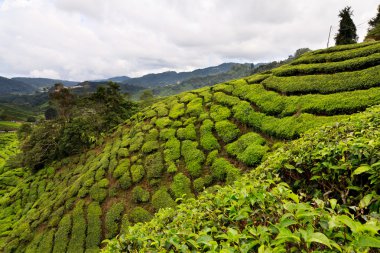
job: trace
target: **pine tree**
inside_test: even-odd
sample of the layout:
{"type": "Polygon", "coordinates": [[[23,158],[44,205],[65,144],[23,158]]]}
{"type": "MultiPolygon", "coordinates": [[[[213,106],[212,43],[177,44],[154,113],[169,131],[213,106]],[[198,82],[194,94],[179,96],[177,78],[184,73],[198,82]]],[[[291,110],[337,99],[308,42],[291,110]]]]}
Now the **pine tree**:
{"type": "Polygon", "coordinates": [[[338,32],[335,37],[336,45],[352,44],[357,42],[358,38],[358,37],[356,33],[356,27],[351,17],[353,14],[351,7],[348,6],[341,10],[339,14],[340,19],[339,28],[338,32]]]}
{"type": "Polygon", "coordinates": [[[365,40],[380,40],[380,4],[377,9],[378,11],[377,15],[368,22],[369,26],[368,32],[366,37],[365,40]]]}

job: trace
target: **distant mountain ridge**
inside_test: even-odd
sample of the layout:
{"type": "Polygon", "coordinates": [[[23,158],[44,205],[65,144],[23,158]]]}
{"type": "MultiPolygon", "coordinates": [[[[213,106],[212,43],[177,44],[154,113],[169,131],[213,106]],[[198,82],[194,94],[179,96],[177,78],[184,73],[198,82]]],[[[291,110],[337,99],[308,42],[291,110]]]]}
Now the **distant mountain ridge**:
{"type": "Polygon", "coordinates": [[[66,86],[74,86],[78,84],[80,82],[74,81],[63,80],[57,79],[43,78],[39,78],[21,77],[15,77],[11,79],[14,80],[28,84],[36,88],[50,87],[57,83],[61,83],[65,85],[66,86]]]}
{"type": "Polygon", "coordinates": [[[11,94],[26,93],[30,93],[34,91],[35,89],[32,85],[21,82],[20,81],[7,78],[3,77],[0,76],[0,94],[11,94]]]}
{"type": "Polygon", "coordinates": [[[179,83],[191,78],[198,77],[204,77],[208,76],[222,73],[227,72],[234,66],[239,63],[224,63],[217,66],[209,67],[201,69],[197,69],[192,71],[186,72],[181,72],[169,71],[161,73],[153,74],[148,74],[141,77],[131,78],[125,81],[124,84],[128,84],[132,85],[141,86],[145,88],[153,88],[165,86],[179,83]]]}

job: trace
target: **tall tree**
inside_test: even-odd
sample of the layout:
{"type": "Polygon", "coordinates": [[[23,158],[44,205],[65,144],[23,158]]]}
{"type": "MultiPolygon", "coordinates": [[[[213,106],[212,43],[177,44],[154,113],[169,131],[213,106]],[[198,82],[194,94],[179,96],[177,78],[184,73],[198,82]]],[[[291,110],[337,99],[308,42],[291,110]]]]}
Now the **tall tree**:
{"type": "Polygon", "coordinates": [[[336,45],[338,45],[353,44],[357,42],[358,38],[356,31],[356,27],[351,17],[353,14],[353,10],[352,12],[351,7],[348,6],[341,10],[338,16],[340,17],[339,28],[338,32],[335,36],[336,45]]]}
{"type": "Polygon", "coordinates": [[[380,4],[377,9],[378,12],[377,13],[376,17],[373,18],[368,22],[369,26],[368,32],[365,38],[365,40],[380,40],[380,4]]]}

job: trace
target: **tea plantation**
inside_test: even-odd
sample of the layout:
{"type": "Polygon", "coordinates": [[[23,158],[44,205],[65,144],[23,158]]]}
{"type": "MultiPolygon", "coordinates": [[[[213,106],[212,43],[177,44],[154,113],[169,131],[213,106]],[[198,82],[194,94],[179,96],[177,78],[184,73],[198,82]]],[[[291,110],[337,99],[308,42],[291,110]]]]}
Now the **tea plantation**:
{"type": "Polygon", "coordinates": [[[160,252],[170,251],[249,252],[306,252],[315,251],[374,252],[380,247],[379,224],[379,159],[380,148],[379,135],[380,109],[376,106],[380,101],[380,43],[364,43],[309,52],[289,64],[268,72],[199,89],[166,98],[139,112],[123,124],[100,146],[78,156],[66,158],[36,172],[26,168],[10,169],[6,162],[11,152],[18,152],[14,134],[3,138],[1,152],[8,153],[0,162],[0,252],[97,252],[107,244],[102,241],[123,235],[109,243],[105,251],[160,252]]]}

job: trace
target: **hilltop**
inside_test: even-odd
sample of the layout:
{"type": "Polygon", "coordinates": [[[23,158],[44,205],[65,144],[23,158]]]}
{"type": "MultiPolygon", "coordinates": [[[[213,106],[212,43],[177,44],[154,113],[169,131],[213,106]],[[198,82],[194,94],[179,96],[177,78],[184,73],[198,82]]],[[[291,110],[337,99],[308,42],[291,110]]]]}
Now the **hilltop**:
{"type": "MultiPolygon", "coordinates": [[[[12,164],[6,164],[1,168],[2,194],[0,201],[0,249],[7,252],[97,252],[103,239],[111,239],[120,233],[127,233],[127,241],[139,227],[130,228],[132,224],[150,220],[155,212],[161,208],[170,207],[175,208],[180,201],[186,203],[178,207],[185,222],[190,217],[181,211],[194,206],[193,213],[209,215],[221,215],[208,204],[214,200],[216,205],[224,205],[225,196],[230,195],[228,210],[235,215],[235,220],[216,227],[215,236],[221,231],[236,239],[234,246],[241,244],[237,237],[247,224],[252,226],[246,216],[256,215],[244,210],[245,202],[237,203],[239,196],[246,194],[245,189],[257,189],[262,195],[267,191],[268,200],[262,199],[252,203],[249,210],[261,210],[258,216],[267,210],[270,215],[278,209],[283,213],[291,212],[292,204],[296,204],[305,198],[304,211],[314,214],[320,211],[311,202],[312,196],[320,197],[329,190],[321,187],[312,192],[306,191],[309,181],[301,181],[303,174],[296,168],[301,164],[302,170],[311,169],[315,180],[326,174],[317,170],[318,166],[329,166],[320,161],[327,151],[318,145],[321,154],[308,158],[318,144],[313,142],[313,133],[293,144],[296,148],[281,147],[286,143],[298,138],[307,131],[328,124],[341,124],[351,118],[366,117],[365,123],[355,125],[354,133],[362,131],[365,138],[378,138],[377,132],[365,131],[369,126],[378,127],[378,116],[365,116],[372,112],[362,113],[369,107],[380,103],[380,43],[364,43],[335,47],[306,53],[288,64],[270,71],[167,97],[137,113],[123,124],[99,146],[81,155],[64,159],[35,172],[25,168],[12,169],[12,164]],[[255,169],[263,161],[274,163],[284,161],[285,168],[293,171],[289,172],[267,164],[255,169]],[[254,178],[264,171],[263,183],[248,179],[240,179],[242,175],[251,171],[250,177],[254,178]],[[201,193],[207,187],[218,192],[215,198],[201,193]],[[294,200],[289,206],[281,205],[281,198],[294,200]],[[232,185],[237,181],[234,187],[212,188],[213,185],[232,185]],[[279,156],[296,155],[291,161],[279,156]],[[200,200],[185,200],[195,196],[203,196],[200,200]],[[287,181],[291,187],[280,182],[287,181]]],[[[172,209],[167,209],[140,230],[142,241],[148,228],[156,227],[159,234],[162,228],[156,223],[169,224],[174,219],[172,209]]],[[[365,188],[364,194],[373,194],[366,207],[378,203],[378,183],[376,176],[369,189],[365,188]]],[[[207,233],[193,239],[184,232],[185,241],[214,245],[207,233]]],[[[262,224],[250,233],[261,234],[261,227],[269,239],[277,236],[276,230],[262,224]]],[[[378,162],[378,156],[353,162],[345,156],[354,171],[362,162],[371,165],[378,162]]],[[[336,131],[327,132],[325,136],[348,136],[353,132],[338,127],[336,131]]],[[[283,230],[281,245],[286,239],[297,241],[288,230],[283,230]]],[[[334,195],[335,203],[344,207],[348,200],[334,195]]],[[[167,246],[173,250],[184,241],[174,239],[167,246]]],[[[301,229],[309,231],[311,222],[306,217],[301,229]]],[[[199,223],[201,228],[213,230],[213,224],[199,223]]],[[[357,199],[364,196],[360,192],[350,203],[358,205],[357,199]]],[[[331,211],[323,209],[322,217],[331,216],[331,211]]],[[[319,242],[327,243],[324,237],[317,233],[319,242]]],[[[378,221],[370,219],[374,231],[378,221]]],[[[135,244],[141,247],[150,246],[139,241],[135,244]]],[[[334,160],[343,158],[333,156],[330,162],[334,166],[334,160]]],[[[288,226],[294,225],[290,221],[282,219],[288,226]]],[[[372,114],[378,115],[378,109],[373,109],[372,114]]],[[[342,179],[352,176],[343,173],[342,179]]],[[[316,140],[323,141],[323,133],[316,140]]],[[[328,240],[330,247],[338,247],[328,240]]],[[[379,151],[376,143],[373,153],[379,151]]],[[[327,181],[338,180],[329,177],[327,181]]],[[[368,231],[368,237],[375,236],[368,231]]],[[[311,238],[305,244],[313,242],[311,238]]]]}

